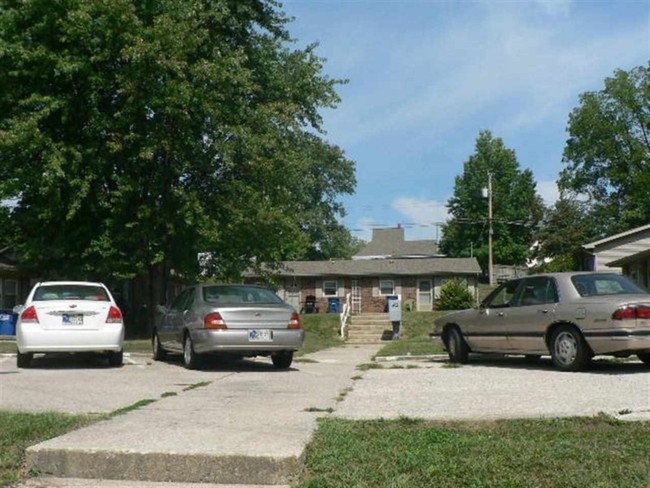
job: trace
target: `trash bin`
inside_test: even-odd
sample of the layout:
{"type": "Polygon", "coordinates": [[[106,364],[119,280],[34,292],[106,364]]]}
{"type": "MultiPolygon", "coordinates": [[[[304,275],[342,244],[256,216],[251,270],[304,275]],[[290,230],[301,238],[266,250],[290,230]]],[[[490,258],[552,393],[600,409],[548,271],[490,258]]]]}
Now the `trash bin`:
{"type": "Polygon", "coordinates": [[[15,334],[17,315],[10,310],[0,310],[0,335],[5,335],[14,336],[15,334]]]}
{"type": "Polygon", "coordinates": [[[384,307],[384,313],[388,313],[389,311],[389,305],[390,301],[394,300],[398,300],[399,297],[396,295],[387,295],[386,297],[386,301],[384,307]]]}
{"type": "Polygon", "coordinates": [[[328,298],[328,308],[327,312],[330,313],[339,313],[340,307],[340,299],[338,298],[328,298]]]}

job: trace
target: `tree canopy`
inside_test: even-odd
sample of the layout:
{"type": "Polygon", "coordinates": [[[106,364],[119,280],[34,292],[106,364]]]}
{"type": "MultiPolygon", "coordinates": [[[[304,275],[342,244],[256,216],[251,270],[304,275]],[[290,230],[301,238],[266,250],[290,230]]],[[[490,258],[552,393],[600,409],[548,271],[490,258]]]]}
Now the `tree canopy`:
{"type": "Polygon", "coordinates": [[[612,78],[606,78],[603,90],[583,93],[580,97],[580,105],[569,115],[568,130],[570,136],[566,144],[563,161],[566,165],[560,176],[560,187],[582,195],[593,209],[594,215],[593,225],[601,237],[650,223],[650,200],[647,195],[650,184],[650,65],[637,67],[629,71],[617,70],[612,78]]]}
{"type": "Polygon", "coordinates": [[[450,218],[443,226],[443,236],[440,243],[441,251],[451,257],[466,257],[474,255],[485,270],[488,264],[488,238],[489,232],[488,209],[488,199],[483,197],[482,190],[488,186],[488,173],[492,173],[493,217],[493,250],[495,263],[518,265],[524,264],[530,253],[534,228],[542,217],[543,205],[536,191],[536,185],[531,170],[521,170],[514,151],[506,147],[500,138],[494,138],[490,131],[482,131],[476,140],[475,151],[465,163],[463,173],[456,177],[453,195],[448,202],[450,218]]]}
{"type": "Polygon", "coordinates": [[[234,276],[253,263],[291,259],[327,249],[330,241],[346,235],[336,218],[344,213],[337,196],[355,191],[354,165],[339,148],[324,140],[319,110],[339,103],[335,87],[342,82],[323,75],[323,60],[317,56],[313,45],[300,50],[291,46],[286,17],[274,0],[0,0],[0,199],[15,198],[17,203],[9,215],[11,240],[23,264],[44,276],[132,278],[160,265],[189,276],[197,272],[197,252],[211,252],[212,274],[222,277],[234,276]]]}

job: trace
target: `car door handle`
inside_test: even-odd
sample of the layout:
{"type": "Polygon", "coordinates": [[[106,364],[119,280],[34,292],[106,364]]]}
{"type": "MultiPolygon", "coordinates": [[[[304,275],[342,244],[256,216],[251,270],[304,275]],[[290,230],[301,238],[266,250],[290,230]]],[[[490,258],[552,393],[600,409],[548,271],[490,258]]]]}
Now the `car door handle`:
{"type": "Polygon", "coordinates": [[[539,308],[538,313],[546,314],[550,311],[547,309],[540,309],[539,308]]]}
{"type": "Polygon", "coordinates": [[[499,312],[498,315],[499,317],[503,317],[505,316],[504,312],[499,312]]]}

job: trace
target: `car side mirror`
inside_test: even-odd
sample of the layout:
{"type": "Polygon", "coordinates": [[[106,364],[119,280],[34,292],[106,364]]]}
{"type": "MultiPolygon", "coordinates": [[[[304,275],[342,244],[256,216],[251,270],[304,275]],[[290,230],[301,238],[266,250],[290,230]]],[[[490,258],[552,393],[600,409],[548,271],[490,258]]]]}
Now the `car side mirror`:
{"type": "Polygon", "coordinates": [[[162,314],[168,313],[167,312],[167,307],[164,305],[161,304],[156,306],[156,312],[162,314]]]}
{"type": "Polygon", "coordinates": [[[12,308],[13,313],[20,315],[25,308],[25,306],[24,304],[20,304],[15,306],[12,308]]]}

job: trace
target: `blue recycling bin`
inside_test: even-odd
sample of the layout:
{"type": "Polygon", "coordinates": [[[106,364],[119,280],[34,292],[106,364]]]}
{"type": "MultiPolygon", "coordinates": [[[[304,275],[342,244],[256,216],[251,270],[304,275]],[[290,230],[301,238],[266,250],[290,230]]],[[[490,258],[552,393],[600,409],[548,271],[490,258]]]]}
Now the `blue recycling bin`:
{"type": "Polygon", "coordinates": [[[339,313],[340,307],[340,299],[338,298],[328,298],[328,307],[327,312],[330,313],[339,313]]]}
{"type": "Polygon", "coordinates": [[[0,310],[0,335],[15,336],[16,326],[17,315],[10,310],[0,310]]]}

